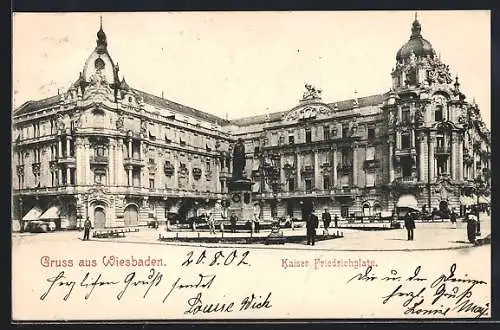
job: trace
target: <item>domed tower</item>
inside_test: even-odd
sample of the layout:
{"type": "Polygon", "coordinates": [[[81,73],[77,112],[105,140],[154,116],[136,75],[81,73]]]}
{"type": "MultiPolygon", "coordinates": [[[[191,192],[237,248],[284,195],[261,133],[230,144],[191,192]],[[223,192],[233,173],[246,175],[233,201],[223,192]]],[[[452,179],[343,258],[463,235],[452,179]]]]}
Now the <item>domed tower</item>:
{"type": "Polygon", "coordinates": [[[100,29],[97,33],[96,47],[90,55],[85,63],[83,71],[83,78],[86,82],[90,82],[93,75],[98,74],[102,76],[111,88],[118,87],[120,83],[118,77],[118,72],[119,70],[118,65],[115,65],[107,49],[108,44],[106,35],[103,29],[101,17],[100,29]]]}
{"type": "Polygon", "coordinates": [[[391,92],[383,108],[387,119],[390,164],[389,169],[389,179],[393,195],[397,201],[398,196],[408,194],[415,196],[420,207],[439,208],[446,202],[452,205],[457,202],[447,197],[449,192],[453,190],[456,183],[462,180],[460,157],[460,145],[463,134],[463,128],[460,123],[460,119],[464,97],[459,88],[458,77],[454,85],[448,65],[441,62],[430,42],[421,36],[422,27],[416,16],[412,24],[410,39],[397,51],[395,68],[391,72],[393,82],[391,92]],[[448,188],[430,188],[435,185],[448,188]],[[438,189],[441,195],[435,196],[438,189]]]}

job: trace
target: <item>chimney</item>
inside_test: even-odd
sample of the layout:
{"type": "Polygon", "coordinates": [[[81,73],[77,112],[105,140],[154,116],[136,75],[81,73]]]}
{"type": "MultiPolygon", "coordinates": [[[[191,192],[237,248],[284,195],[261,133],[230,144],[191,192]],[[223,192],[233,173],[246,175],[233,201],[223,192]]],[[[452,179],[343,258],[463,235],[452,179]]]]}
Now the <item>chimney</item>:
{"type": "Polygon", "coordinates": [[[162,89],[161,97],[163,100],[164,96],[164,92],[162,89]]]}

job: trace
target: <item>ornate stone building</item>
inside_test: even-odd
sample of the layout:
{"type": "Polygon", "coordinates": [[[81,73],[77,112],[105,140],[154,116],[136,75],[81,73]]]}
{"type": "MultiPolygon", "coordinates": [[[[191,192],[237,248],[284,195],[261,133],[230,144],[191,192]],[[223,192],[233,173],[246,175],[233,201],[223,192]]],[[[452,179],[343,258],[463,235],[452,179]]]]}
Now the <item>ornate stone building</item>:
{"type": "Polygon", "coordinates": [[[119,70],[107,50],[107,38],[101,27],[97,35],[97,44],[72,87],[62,94],[38,101],[29,101],[13,112],[13,171],[14,219],[27,218],[57,219],[61,228],[75,228],[88,215],[96,227],[145,225],[152,218],[162,221],[177,214],[182,220],[205,209],[230,204],[232,198],[227,191],[227,181],[231,176],[232,145],[239,138],[244,139],[246,154],[246,175],[253,180],[253,200],[262,219],[289,214],[298,218],[314,207],[319,214],[325,208],[344,217],[352,215],[371,215],[409,204],[421,208],[458,208],[465,195],[472,196],[474,179],[489,176],[490,136],[481,119],[477,104],[466,102],[457,77],[453,78],[448,66],[440,61],[430,43],[422,37],[420,22],[414,20],[410,40],[397,52],[395,67],[392,71],[393,85],[387,93],[335,102],[324,102],[320,91],[309,84],[296,107],[285,111],[229,121],[132,88],[119,75],[119,70]]]}

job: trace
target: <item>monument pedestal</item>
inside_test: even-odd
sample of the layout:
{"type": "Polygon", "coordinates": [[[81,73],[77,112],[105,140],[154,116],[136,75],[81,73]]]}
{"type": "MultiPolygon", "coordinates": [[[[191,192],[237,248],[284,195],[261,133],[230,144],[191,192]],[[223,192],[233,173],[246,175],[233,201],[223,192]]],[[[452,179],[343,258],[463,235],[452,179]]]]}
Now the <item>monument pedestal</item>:
{"type": "Polygon", "coordinates": [[[253,183],[250,179],[244,178],[239,179],[233,179],[228,182],[228,187],[231,203],[228,209],[228,218],[232,213],[236,215],[240,221],[249,221],[253,219],[253,213],[252,192],[251,188],[253,183]]]}

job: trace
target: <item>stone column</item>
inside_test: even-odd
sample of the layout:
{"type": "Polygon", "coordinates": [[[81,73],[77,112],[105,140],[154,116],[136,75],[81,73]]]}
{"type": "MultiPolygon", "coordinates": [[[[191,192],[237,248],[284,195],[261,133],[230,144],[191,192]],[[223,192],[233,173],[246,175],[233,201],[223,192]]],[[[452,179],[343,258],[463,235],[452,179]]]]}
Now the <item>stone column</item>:
{"type": "Polygon", "coordinates": [[[337,169],[338,164],[337,155],[337,150],[335,149],[332,150],[333,156],[333,162],[332,166],[333,172],[333,181],[332,185],[333,187],[337,187],[338,186],[337,169]]]}
{"type": "MultiPolygon", "coordinates": [[[[389,148],[389,181],[391,184],[394,180],[394,176],[393,155],[393,142],[391,141],[390,140],[388,144],[389,148]]],[[[391,139],[391,137],[388,138],[391,139]]]]}
{"type": "Polygon", "coordinates": [[[435,137],[432,133],[429,138],[429,143],[430,141],[429,148],[429,168],[428,173],[429,177],[429,181],[432,182],[434,181],[435,177],[436,160],[434,156],[435,141],[435,137]]]}
{"type": "Polygon", "coordinates": [[[132,169],[132,167],[130,166],[128,166],[127,169],[128,182],[128,186],[133,186],[132,169]]]}
{"type": "Polygon", "coordinates": [[[115,162],[114,164],[115,152],[116,144],[114,139],[111,139],[109,143],[108,156],[108,162],[109,180],[108,178],[109,185],[115,185],[115,162]]]}
{"type": "Polygon", "coordinates": [[[141,140],[139,140],[139,159],[142,160],[143,158],[143,141],[141,140]]]}
{"type": "Polygon", "coordinates": [[[174,159],[173,163],[174,167],[174,180],[173,189],[178,189],[178,171],[179,163],[178,159],[177,154],[174,154],[174,159]]]}
{"type": "Polygon", "coordinates": [[[66,138],[66,157],[70,157],[70,142],[71,138],[72,137],[68,136],[66,138]]]}
{"type": "Polygon", "coordinates": [[[296,182],[295,184],[297,188],[295,189],[300,190],[301,186],[301,176],[300,171],[301,173],[301,166],[300,155],[297,151],[296,156],[296,160],[295,164],[296,172],[296,182]]]}
{"type": "Polygon", "coordinates": [[[90,143],[87,138],[86,140],[85,138],[84,145],[84,164],[85,182],[84,184],[88,185],[92,185],[93,183],[92,175],[90,167],[90,154],[91,150],[90,147],[90,143]]]}
{"type": "Polygon", "coordinates": [[[457,170],[457,163],[456,158],[457,154],[457,139],[456,132],[452,132],[451,135],[451,164],[449,165],[451,177],[452,180],[456,180],[457,176],[456,174],[457,170]]]}
{"type": "Polygon", "coordinates": [[[220,173],[220,162],[216,157],[214,163],[215,169],[214,167],[215,181],[215,189],[217,193],[221,192],[220,173]]]}
{"type": "Polygon", "coordinates": [[[457,180],[462,181],[463,181],[463,141],[459,135],[458,138],[458,173],[457,180]]]}
{"type": "Polygon", "coordinates": [[[59,167],[58,172],[58,186],[62,186],[63,171],[61,167],[59,167]]]}
{"type": "Polygon", "coordinates": [[[63,154],[62,156],[62,138],[63,137],[59,136],[58,141],[58,157],[61,158],[62,158],[63,154]]]}
{"type": "Polygon", "coordinates": [[[128,158],[132,158],[132,140],[130,137],[128,140],[128,158]]]}
{"type": "Polygon", "coordinates": [[[353,148],[352,167],[352,171],[353,179],[352,184],[355,188],[357,185],[357,173],[358,175],[357,166],[357,145],[355,144],[353,144],[353,148]]]}
{"type": "Polygon", "coordinates": [[[77,138],[76,141],[76,156],[75,154],[76,160],[76,185],[80,185],[84,184],[85,180],[85,176],[84,151],[84,142],[81,138],[77,138]]]}
{"type": "Polygon", "coordinates": [[[70,167],[66,167],[66,185],[70,185],[70,167]]]}
{"type": "Polygon", "coordinates": [[[410,134],[411,138],[411,148],[415,148],[416,147],[415,140],[415,133],[413,129],[410,132],[411,136],[410,134]]]}
{"type": "Polygon", "coordinates": [[[425,169],[424,158],[425,160],[424,154],[425,144],[425,140],[423,135],[419,135],[418,137],[419,147],[418,157],[419,171],[419,181],[424,183],[425,179],[425,169]]]}
{"type": "Polygon", "coordinates": [[[282,154],[280,154],[280,184],[284,184],[286,183],[285,172],[283,169],[283,168],[285,164],[284,155],[282,154]]]}
{"type": "Polygon", "coordinates": [[[319,160],[318,150],[314,150],[314,184],[315,182],[314,187],[318,190],[323,190],[323,188],[321,184],[320,173],[321,175],[319,160]]]}

